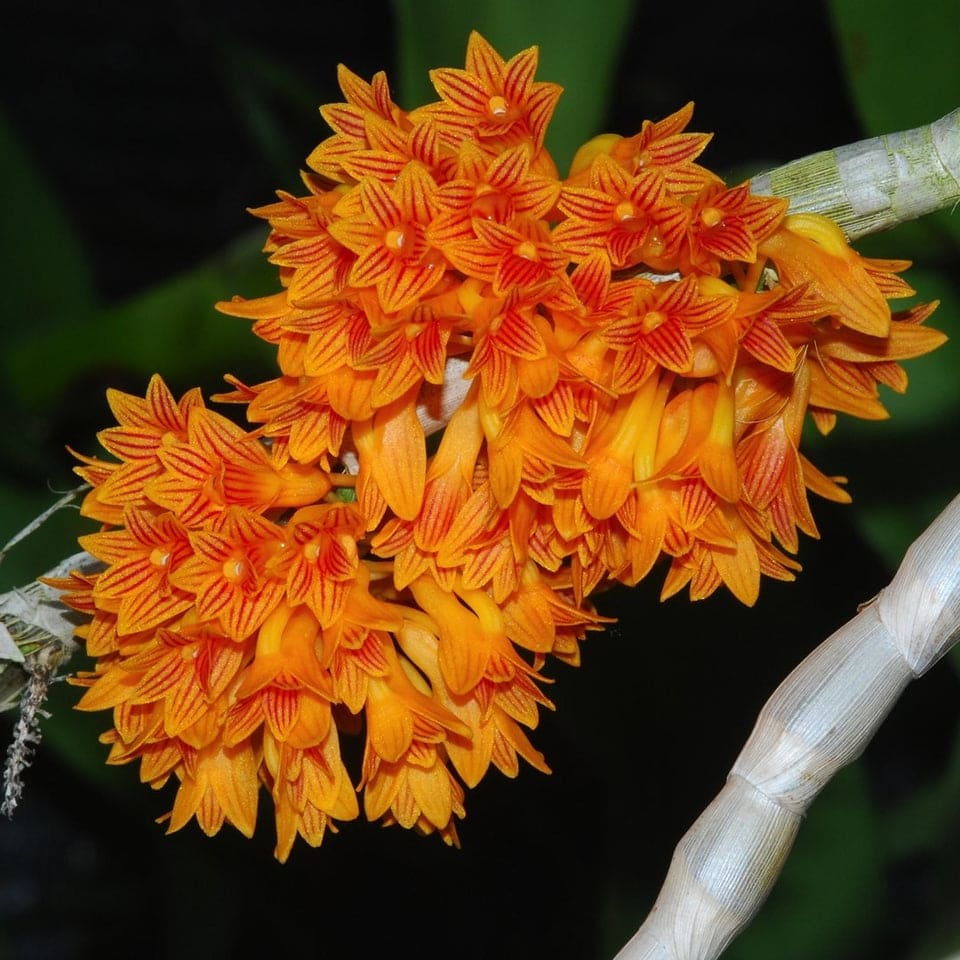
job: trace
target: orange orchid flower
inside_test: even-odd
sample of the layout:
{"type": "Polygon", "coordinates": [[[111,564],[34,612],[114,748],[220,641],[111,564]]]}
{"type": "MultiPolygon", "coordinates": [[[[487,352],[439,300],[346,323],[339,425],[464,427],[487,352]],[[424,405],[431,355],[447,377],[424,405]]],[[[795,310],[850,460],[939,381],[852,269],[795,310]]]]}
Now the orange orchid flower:
{"type": "Polygon", "coordinates": [[[113,710],[109,763],[140,761],[141,779],[155,787],[179,783],[167,828],[177,831],[193,818],[211,835],[227,823],[250,835],[262,786],[275,807],[278,859],[286,860],[298,836],[315,847],[338,822],[364,815],[458,842],[456,821],[465,817],[465,793],[494,767],[513,778],[522,760],[540,772],[550,768],[528,737],[549,702],[542,689],[552,659],[579,664],[583,638],[604,625],[590,595],[617,580],[630,585],[660,569],[665,599],[686,587],[694,600],[724,587],[747,605],[756,601],[763,578],[792,579],[800,534],[818,536],[807,492],[843,503],[850,496],[800,452],[806,418],[826,434],[838,416],[885,417],[878,386],[906,389],[901,361],[933,351],[945,337],[924,325],[935,303],[891,312],[889,301],[913,293],[898,275],[908,264],[860,258],[833,223],[811,215],[786,216],[786,201],[731,187],[696,162],[711,137],[686,131],[693,104],[627,138],[603,135],[580,148],[569,177],[561,181],[543,139],[561,88],[535,80],[536,47],[506,60],[474,32],[464,68],[433,71],[439,101],[407,112],[394,103],[383,73],[368,82],[340,68],[344,102],[322,108],[333,134],[311,153],[304,197],[286,193],[253,212],[271,225],[266,250],[280,274],[278,293],[218,305],[277,348],[278,376],[250,387],[228,375],[232,390],[218,398],[244,407],[249,429],[207,409],[196,390],[177,401],[157,376],[142,398],[108,393],[118,424],[98,435],[111,460],[83,456],[77,471],[91,486],[82,511],[102,527],[80,541],[105,569],[55,582],[85,621],[78,631],[96,667],[77,676],[83,710],[113,710]],[[347,770],[340,739],[362,732],[361,769],[347,770]],[[423,424],[443,419],[447,427],[435,443],[423,424]]]}

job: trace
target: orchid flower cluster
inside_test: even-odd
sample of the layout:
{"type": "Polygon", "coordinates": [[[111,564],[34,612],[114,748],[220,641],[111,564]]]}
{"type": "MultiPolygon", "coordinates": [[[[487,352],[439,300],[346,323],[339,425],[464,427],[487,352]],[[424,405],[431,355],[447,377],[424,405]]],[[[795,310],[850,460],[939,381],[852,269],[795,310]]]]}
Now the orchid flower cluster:
{"type": "Polygon", "coordinates": [[[98,434],[112,460],[84,457],[77,471],[91,485],[82,512],[103,526],[80,541],[104,571],[56,582],[88,620],[79,630],[96,669],[79,675],[81,710],[113,710],[109,763],[140,761],[140,778],[155,788],[178,781],[169,831],[195,819],[208,835],[228,823],[252,836],[262,786],[275,807],[278,859],[286,860],[297,837],[319,846],[327,827],[364,815],[456,841],[465,795],[493,766],[513,778],[522,759],[541,772],[549,768],[527,735],[550,702],[541,689],[548,657],[578,664],[580,641],[604,623],[588,598],[611,581],[634,585],[658,564],[665,572],[662,594],[702,599],[722,585],[747,605],[756,600],[762,576],[792,580],[799,533],[817,536],[806,492],[846,502],[841,480],[820,473],[798,450],[806,414],[826,434],[840,412],[871,420],[885,416],[876,385],[906,389],[899,360],[925,354],[945,338],[922,325],[936,304],[892,313],[887,301],[913,294],[899,275],[907,262],[864,259],[849,248],[836,224],[813,215],[786,216],[787,201],[730,187],[696,161],[711,137],[686,131],[692,104],[630,137],[600,136],[582,147],[563,181],[543,142],[561,88],[535,79],[537,47],[505,60],[476,32],[469,39],[465,68],[430,73],[440,100],[408,112],[395,105],[382,72],[368,83],[341,66],[344,101],[320,110],[334,132],[309,155],[304,192],[253,211],[271,227],[266,249],[283,286],[274,296],[219,304],[277,349],[280,376],[214,398],[245,406],[247,430],[207,407],[196,389],[176,400],[157,376],[143,398],[109,392],[118,425],[98,434]],[[365,737],[357,787],[341,756],[341,734],[365,737]],[[429,439],[422,424],[454,396],[440,440],[429,439]]]}

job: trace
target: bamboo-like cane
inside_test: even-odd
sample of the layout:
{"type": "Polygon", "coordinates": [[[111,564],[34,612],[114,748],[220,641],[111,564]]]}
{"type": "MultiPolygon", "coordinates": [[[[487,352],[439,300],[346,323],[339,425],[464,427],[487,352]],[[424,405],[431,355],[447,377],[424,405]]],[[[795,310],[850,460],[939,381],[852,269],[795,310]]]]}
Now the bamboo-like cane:
{"type": "Polygon", "coordinates": [[[960,499],[959,495],[909,549],[892,583],[806,658],[777,689],[760,712],[755,728],[730,771],[726,784],[678,844],[660,894],[645,923],[618,954],[616,960],[709,960],[718,956],[752,919],[772,888],[787,857],[805,810],[836,772],[859,756],[908,683],[926,672],[960,637],[960,499]]]}
{"type": "Polygon", "coordinates": [[[960,108],[933,123],[922,127],[870,139],[808,156],[752,178],[751,189],[753,193],[790,197],[790,212],[810,212],[822,214],[841,224],[848,238],[855,239],[960,203],[960,108]]]}

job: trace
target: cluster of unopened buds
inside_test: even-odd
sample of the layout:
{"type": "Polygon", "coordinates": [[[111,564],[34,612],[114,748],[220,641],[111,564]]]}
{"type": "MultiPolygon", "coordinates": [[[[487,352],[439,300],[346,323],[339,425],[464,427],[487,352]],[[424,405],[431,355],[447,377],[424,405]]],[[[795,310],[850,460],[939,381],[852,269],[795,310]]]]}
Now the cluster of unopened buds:
{"type": "Polygon", "coordinates": [[[342,102],[321,109],[334,133],[309,155],[305,196],[287,195],[254,212],[271,224],[267,250],[280,271],[280,293],[219,305],[277,348],[280,376],[215,398],[245,406],[247,430],[207,408],[196,390],[176,400],[157,376],[143,398],[109,393],[118,424],[98,436],[113,460],[85,458],[78,472],[92,485],[82,512],[104,525],[81,544],[105,569],[56,583],[90,620],[80,630],[96,669],[79,677],[82,710],[113,709],[109,763],[140,760],[140,779],[156,788],[179,781],[168,828],[176,831],[194,817],[209,835],[226,821],[250,836],[262,786],[276,807],[277,858],[286,859],[297,835],[317,846],[328,826],[364,814],[455,841],[464,795],[493,766],[514,777],[521,757],[540,771],[548,766],[526,736],[549,701],[539,687],[549,656],[577,664],[581,639],[604,622],[587,598],[612,580],[633,585],[661,563],[665,598],[688,586],[691,599],[705,598],[722,585],[747,605],[755,602],[762,577],[793,578],[799,531],[816,537],[806,491],[837,501],[849,496],[797,450],[806,414],[826,434],[839,414],[883,418],[877,384],[903,391],[907,380],[897,361],[931,351],[944,337],[923,325],[932,304],[892,314],[887,302],[914,292],[897,276],[908,264],[860,258],[833,222],[811,215],[787,216],[787,201],[728,186],[696,162],[710,136],[685,132],[691,105],[629,137],[601,136],[582,147],[563,181],[543,143],[561,88],[535,80],[536,47],[506,61],[475,33],[463,68],[431,73],[440,101],[406,112],[393,103],[384,74],[367,83],[341,67],[342,102]],[[364,735],[363,769],[352,777],[341,760],[340,735],[364,735]],[[437,440],[424,427],[440,419],[447,424],[437,440]]]}

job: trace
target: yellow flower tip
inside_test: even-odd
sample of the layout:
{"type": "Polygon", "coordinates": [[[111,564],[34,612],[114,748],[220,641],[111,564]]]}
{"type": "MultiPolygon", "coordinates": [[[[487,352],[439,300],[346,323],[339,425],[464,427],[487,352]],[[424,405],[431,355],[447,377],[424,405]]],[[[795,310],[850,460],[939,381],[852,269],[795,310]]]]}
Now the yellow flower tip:
{"type": "Polygon", "coordinates": [[[582,491],[584,507],[595,520],[607,520],[619,510],[628,496],[633,480],[633,471],[630,464],[615,457],[605,457],[592,463],[588,476],[584,479],[582,491]]]}
{"type": "Polygon", "coordinates": [[[717,207],[707,206],[700,213],[700,219],[704,226],[711,228],[716,226],[723,221],[724,217],[723,211],[717,207]]]}
{"type": "Polygon", "coordinates": [[[793,286],[806,284],[809,292],[820,296],[823,301],[835,305],[835,314],[841,323],[852,330],[877,337],[889,337],[891,314],[885,295],[868,270],[869,263],[848,246],[840,228],[829,219],[812,214],[796,214],[784,218],[781,228],[761,243],[760,251],[770,257],[779,272],[781,281],[793,286]]]}
{"type": "Polygon", "coordinates": [[[315,467],[297,463],[290,463],[277,472],[278,483],[272,505],[279,507],[296,507],[309,505],[321,501],[332,488],[332,478],[325,472],[315,467]]]}
{"type": "Polygon", "coordinates": [[[572,181],[577,179],[582,174],[588,171],[596,157],[602,154],[609,155],[615,144],[622,140],[622,136],[610,133],[596,136],[579,147],[574,155],[568,174],[568,180],[572,181]]]}
{"type": "Polygon", "coordinates": [[[792,233],[810,240],[832,256],[844,259],[851,259],[856,256],[848,245],[841,228],[837,224],[825,217],[819,215],[798,213],[789,215],[783,222],[783,226],[792,233]]]}

